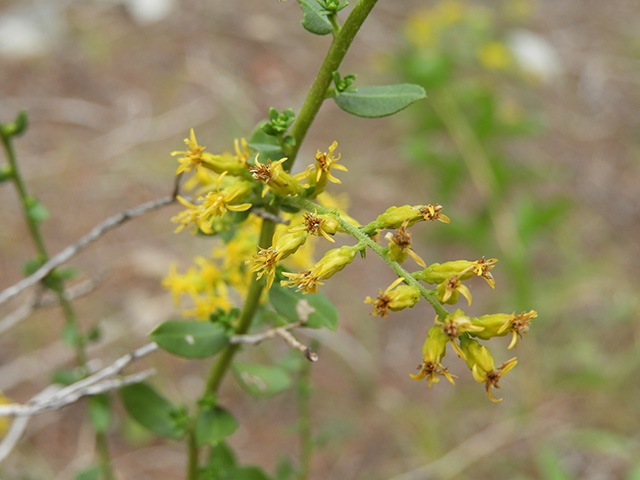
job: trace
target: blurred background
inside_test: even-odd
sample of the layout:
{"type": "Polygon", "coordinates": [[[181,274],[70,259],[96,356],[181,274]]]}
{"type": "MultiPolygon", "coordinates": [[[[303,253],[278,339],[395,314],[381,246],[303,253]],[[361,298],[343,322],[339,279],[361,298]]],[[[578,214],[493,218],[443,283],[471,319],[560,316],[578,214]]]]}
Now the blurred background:
{"type": "MultiPolygon", "coordinates": [[[[320,361],[313,365],[312,429],[316,445],[310,479],[640,479],[640,240],[640,5],[636,1],[462,0],[392,2],[381,0],[359,34],[340,71],[358,74],[358,85],[410,82],[424,85],[429,98],[392,117],[373,120],[352,117],[326,101],[302,148],[299,169],[335,139],[349,172],[333,192],[348,192],[351,215],[365,223],[391,205],[441,203],[452,223],[414,226],[414,249],[429,263],[460,259],[497,258],[495,291],[479,278],[469,282],[475,300],[468,315],[535,310],[540,314],[517,349],[519,365],[501,381],[501,404],[491,403],[460,360],[450,354],[445,362],[459,378],[454,386],[442,382],[431,389],[408,378],[421,359],[421,345],[435,314],[424,304],[380,320],[362,300],[391,284],[395,275],[371,254],[328,282],[324,290],[341,312],[338,332],[300,332],[302,341],[318,340],[320,361]]],[[[176,162],[168,153],[182,148],[190,127],[210,153],[232,149],[234,138],[247,136],[272,107],[299,109],[331,40],[304,31],[298,2],[267,0],[0,0],[0,121],[11,121],[21,108],[29,111],[30,129],[15,145],[28,188],[51,212],[43,227],[50,253],[60,251],[109,216],[172,192],[176,162]]],[[[104,366],[148,341],[145,334],[162,321],[179,316],[161,282],[173,262],[185,270],[194,254],[211,250],[205,238],[173,233],[173,206],[147,215],[110,233],[71,262],[80,280],[101,278],[100,288],[75,302],[83,328],[100,327],[102,338],[89,350],[104,366]]],[[[1,479],[68,479],[93,462],[93,437],[83,402],[35,417],[15,450],[0,466],[1,479]]],[[[73,365],[73,352],[60,341],[63,320],[58,308],[41,309],[0,336],[0,389],[12,400],[23,402],[49,384],[56,369],[73,365]]],[[[242,424],[230,440],[242,462],[259,464],[272,473],[281,458],[297,459],[295,399],[290,391],[268,398],[248,397],[229,376],[221,400],[242,424]]],[[[109,437],[119,478],[183,479],[185,456],[182,445],[149,438],[113,401],[118,414],[109,437]]],[[[22,266],[34,253],[14,190],[6,183],[0,189],[0,289],[22,279],[22,266]]],[[[184,361],[160,352],[138,364],[159,369],[152,383],[174,400],[197,397],[209,362],[184,361]]],[[[248,359],[269,360],[281,347],[269,344],[242,353],[248,359]]],[[[498,364],[512,356],[506,339],[490,342],[498,364]]],[[[3,307],[4,316],[30,298],[28,293],[3,307]]]]}

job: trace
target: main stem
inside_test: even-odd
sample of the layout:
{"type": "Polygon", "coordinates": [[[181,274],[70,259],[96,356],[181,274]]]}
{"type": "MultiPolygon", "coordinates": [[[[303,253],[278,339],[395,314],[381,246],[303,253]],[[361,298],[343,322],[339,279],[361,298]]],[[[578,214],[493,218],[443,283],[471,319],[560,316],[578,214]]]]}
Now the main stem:
{"type": "MultiPolygon", "coordinates": [[[[300,147],[325,98],[327,91],[331,84],[333,72],[337,70],[362,24],[376,4],[378,0],[359,0],[341,28],[334,34],[334,38],[317,75],[308,93],[304,103],[290,131],[290,135],[295,139],[294,144],[286,150],[288,159],[284,165],[285,170],[290,170],[297,156],[300,147]]],[[[249,329],[259,304],[259,300],[264,287],[264,282],[259,280],[254,276],[248,292],[246,300],[235,330],[236,334],[245,334],[249,329]]],[[[214,364],[209,374],[205,388],[205,394],[215,394],[218,390],[224,377],[230,366],[232,361],[240,346],[236,344],[230,344],[222,352],[214,364]]],[[[189,433],[188,480],[198,480],[199,449],[195,441],[194,430],[194,425],[189,433]]],[[[275,223],[269,220],[264,220],[262,225],[259,244],[265,248],[271,245],[272,236],[275,230],[275,223]]]]}
{"type": "Polygon", "coordinates": [[[288,159],[283,165],[286,170],[290,170],[294,163],[302,143],[322,104],[326,97],[327,91],[331,85],[333,72],[338,69],[357,33],[378,0],[359,0],[342,26],[334,36],[332,43],[295,121],[290,130],[290,134],[296,141],[286,152],[288,159]]]}

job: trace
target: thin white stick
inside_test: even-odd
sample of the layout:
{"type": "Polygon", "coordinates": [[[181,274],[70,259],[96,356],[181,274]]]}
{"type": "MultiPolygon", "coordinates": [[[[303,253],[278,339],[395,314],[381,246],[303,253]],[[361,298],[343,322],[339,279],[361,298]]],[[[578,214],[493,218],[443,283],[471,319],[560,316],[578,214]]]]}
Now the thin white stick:
{"type": "Polygon", "coordinates": [[[96,226],[86,235],[82,237],[75,243],[67,247],[46,262],[34,273],[1,292],[0,293],[0,305],[15,296],[27,288],[39,282],[58,266],[72,258],[89,245],[94,242],[110,230],[122,224],[131,219],[169,204],[175,201],[175,196],[168,196],[141,205],[132,209],[117,214],[107,219],[96,226]]]}
{"type": "Polygon", "coordinates": [[[25,404],[12,403],[5,405],[0,405],[0,416],[30,416],[47,410],[56,409],[74,402],[83,396],[94,395],[131,383],[138,382],[152,374],[152,370],[114,380],[107,380],[108,377],[117,375],[129,364],[157,350],[158,346],[154,341],[120,358],[110,365],[90,376],[62,388],[56,386],[55,391],[51,391],[50,386],[46,397],[40,394],[25,404]]]}

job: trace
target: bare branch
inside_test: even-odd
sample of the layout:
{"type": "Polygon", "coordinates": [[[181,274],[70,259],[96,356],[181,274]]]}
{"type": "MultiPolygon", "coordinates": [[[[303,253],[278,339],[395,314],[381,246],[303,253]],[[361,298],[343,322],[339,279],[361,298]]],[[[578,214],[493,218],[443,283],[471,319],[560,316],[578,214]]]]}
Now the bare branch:
{"type": "Polygon", "coordinates": [[[65,387],[51,386],[46,389],[47,395],[42,392],[25,404],[14,403],[0,406],[0,416],[30,416],[48,410],[57,409],[74,402],[83,396],[94,395],[132,383],[136,383],[154,373],[152,369],[143,372],[114,380],[106,380],[110,377],[117,375],[129,364],[157,350],[158,346],[154,341],[120,358],[110,365],[92,375],[65,387]]]}
{"type": "Polygon", "coordinates": [[[82,237],[75,243],[67,247],[44,263],[38,270],[29,276],[1,292],[0,293],[0,305],[29,287],[37,283],[47,276],[49,273],[60,265],[75,256],[110,230],[119,226],[131,219],[174,202],[176,196],[167,196],[156,200],[145,203],[139,206],[112,216],[95,227],[86,235],[82,237]]]}
{"type": "Polygon", "coordinates": [[[303,326],[305,322],[299,321],[281,327],[270,329],[258,334],[235,335],[230,338],[230,343],[235,344],[243,344],[256,345],[266,340],[279,336],[291,347],[304,353],[306,358],[311,361],[314,362],[318,360],[318,355],[314,350],[298,341],[290,332],[289,330],[303,326]]]}
{"type": "MultiPolygon", "coordinates": [[[[0,322],[0,335],[7,331],[17,323],[31,314],[35,310],[39,308],[46,307],[57,304],[59,299],[52,295],[46,295],[42,298],[39,294],[34,301],[30,303],[26,303],[4,317],[0,322]]],[[[104,277],[102,274],[96,277],[82,282],[64,290],[63,294],[68,300],[78,298],[91,292],[101,283],[104,277]]]]}

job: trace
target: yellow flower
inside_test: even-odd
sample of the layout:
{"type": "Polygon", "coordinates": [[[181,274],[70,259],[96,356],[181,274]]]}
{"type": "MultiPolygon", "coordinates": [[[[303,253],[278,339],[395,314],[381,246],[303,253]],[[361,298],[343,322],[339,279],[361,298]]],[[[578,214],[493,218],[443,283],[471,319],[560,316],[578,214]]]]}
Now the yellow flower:
{"type": "Polygon", "coordinates": [[[290,280],[282,280],[280,285],[291,287],[289,288],[297,287],[295,291],[297,292],[303,289],[303,294],[316,294],[318,285],[324,285],[317,277],[313,275],[311,271],[303,271],[305,272],[297,273],[283,272],[283,275],[290,280]]]}
{"type": "Polygon", "coordinates": [[[317,211],[312,212],[314,213],[308,212],[303,215],[304,223],[297,227],[287,230],[291,233],[302,231],[305,231],[314,236],[321,236],[333,243],[336,241],[328,235],[335,235],[339,225],[336,216],[331,214],[317,215],[317,211]]]}
{"type": "Polygon", "coordinates": [[[405,205],[401,207],[390,207],[383,213],[377,217],[375,221],[369,223],[363,228],[363,232],[372,237],[377,231],[385,229],[397,229],[404,225],[407,228],[412,226],[417,222],[429,220],[438,220],[444,223],[449,223],[450,219],[445,215],[441,213],[443,207],[440,204],[430,205],[419,205],[415,206],[405,205]]]}
{"type": "Polygon", "coordinates": [[[466,363],[472,371],[474,379],[479,383],[484,383],[487,394],[491,401],[498,402],[502,400],[494,397],[491,390],[493,388],[500,388],[499,380],[517,364],[517,357],[513,357],[498,367],[495,367],[493,358],[488,348],[480,344],[478,341],[463,335],[460,339],[460,348],[464,352],[466,363]]]}
{"type": "Polygon", "coordinates": [[[226,175],[226,171],[218,178],[217,185],[217,190],[208,192],[204,197],[199,197],[197,205],[190,202],[179,196],[176,197],[181,204],[188,208],[173,218],[172,221],[180,224],[176,230],[178,232],[190,225],[194,224],[203,232],[209,234],[213,233],[212,226],[213,222],[216,217],[223,217],[228,210],[233,211],[245,211],[252,207],[251,203],[236,204],[250,194],[252,187],[249,182],[242,180],[237,180],[226,188],[220,190],[221,183],[226,175]]]}
{"type": "Polygon", "coordinates": [[[446,347],[449,339],[440,326],[437,325],[430,328],[422,349],[423,355],[423,361],[418,367],[418,375],[410,374],[410,377],[418,381],[425,379],[430,389],[434,383],[439,383],[439,376],[444,376],[453,386],[456,376],[449,373],[447,369],[443,366],[441,362],[446,353],[446,347]]]}
{"type": "Polygon", "coordinates": [[[512,64],[513,59],[510,52],[504,44],[494,41],[495,42],[490,42],[482,46],[477,53],[478,61],[486,68],[490,70],[507,70],[512,64]]]}
{"type": "Polygon", "coordinates": [[[255,165],[248,168],[253,178],[266,184],[262,194],[263,198],[269,188],[275,193],[283,196],[296,195],[302,191],[302,189],[297,180],[283,169],[282,165],[288,158],[283,158],[274,163],[269,159],[267,164],[261,164],[256,155],[255,165]]]}
{"type": "Polygon", "coordinates": [[[399,263],[403,263],[409,256],[417,263],[425,269],[426,265],[419,255],[417,255],[411,247],[411,235],[406,228],[408,221],[405,221],[401,227],[397,230],[395,234],[388,232],[384,238],[389,241],[389,255],[391,259],[399,263]]]}
{"type": "Polygon", "coordinates": [[[469,306],[472,302],[472,297],[468,288],[461,283],[460,277],[454,276],[439,284],[437,288],[437,297],[440,302],[453,305],[457,303],[460,293],[467,299],[469,306]]]}
{"type": "Polygon", "coordinates": [[[202,163],[203,151],[206,147],[200,146],[197,142],[193,128],[190,131],[190,139],[185,139],[184,141],[188,148],[186,151],[175,151],[171,153],[172,156],[183,155],[181,158],[177,158],[180,164],[176,172],[176,175],[184,172],[189,172],[198,165],[202,163]]]}
{"type": "Polygon", "coordinates": [[[250,270],[257,273],[257,279],[261,279],[266,273],[267,277],[267,290],[271,287],[275,278],[275,271],[279,256],[279,255],[273,247],[269,247],[265,249],[260,248],[258,253],[253,255],[250,259],[245,261],[245,265],[249,266],[250,270]]]}
{"type": "Polygon", "coordinates": [[[367,296],[364,303],[372,303],[374,308],[372,315],[379,316],[383,318],[388,316],[388,311],[399,311],[408,307],[411,308],[420,301],[420,293],[417,288],[409,285],[399,285],[404,279],[398,277],[384,292],[379,289],[379,295],[375,300],[367,296]]]}
{"type": "Polygon", "coordinates": [[[427,283],[434,284],[438,284],[446,281],[452,277],[457,277],[461,280],[466,280],[470,278],[474,275],[482,276],[489,284],[493,289],[496,285],[493,277],[489,270],[493,269],[498,260],[494,259],[485,260],[483,256],[482,260],[474,261],[460,260],[442,263],[434,263],[422,271],[414,274],[414,277],[427,283]]]}
{"type": "Polygon", "coordinates": [[[337,147],[337,143],[335,140],[329,147],[329,152],[322,153],[318,150],[315,157],[317,163],[308,167],[305,172],[295,177],[300,178],[308,177],[310,186],[315,184],[315,189],[313,193],[309,198],[314,198],[324,191],[328,181],[339,184],[342,182],[331,173],[332,168],[343,171],[349,171],[346,167],[337,163],[340,159],[342,155],[332,156],[337,147]]]}
{"type": "Polygon", "coordinates": [[[463,334],[467,332],[474,334],[482,331],[485,327],[475,325],[470,317],[466,316],[462,310],[458,309],[452,314],[447,315],[443,321],[436,320],[436,324],[441,326],[443,331],[450,340],[452,346],[456,352],[461,358],[465,359],[465,355],[456,342],[457,339],[463,334]]]}
{"type": "Polygon", "coordinates": [[[422,215],[425,221],[429,220],[430,221],[437,220],[444,223],[450,223],[450,218],[442,213],[441,214],[443,207],[438,204],[432,205],[430,204],[420,208],[420,212],[422,215]]]}

